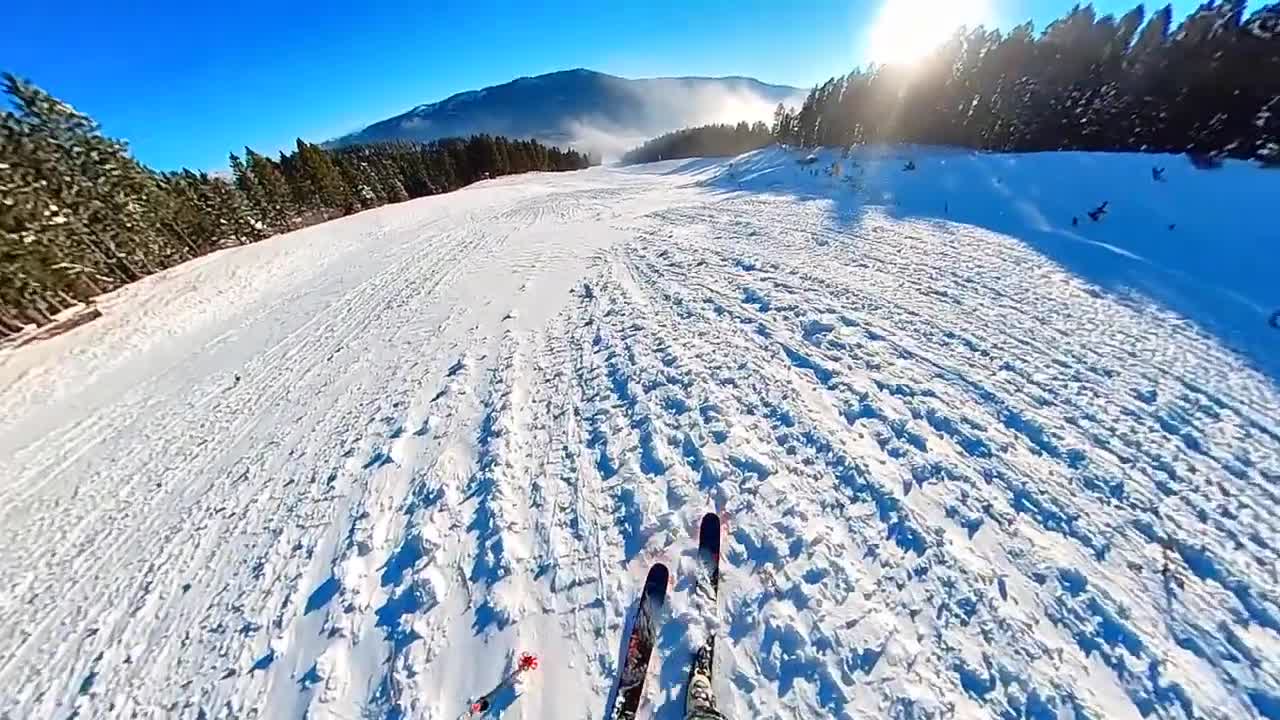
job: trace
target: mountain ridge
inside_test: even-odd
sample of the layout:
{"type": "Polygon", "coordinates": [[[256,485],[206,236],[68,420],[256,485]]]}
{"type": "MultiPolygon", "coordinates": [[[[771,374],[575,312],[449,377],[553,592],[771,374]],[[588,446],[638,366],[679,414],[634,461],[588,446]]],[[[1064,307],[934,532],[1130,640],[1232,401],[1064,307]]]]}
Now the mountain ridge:
{"type": "Polygon", "coordinates": [[[326,142],[331,147],[373,142],[404,140],[423,141],[482,133],[532,139],[558,145],[569,145],[601,155],[615,155],[644,139],[688,125],[722,122],[754,121],[767,118],[778,102],[795,103],[804,95],[801,88],[767,83],[747,76],[668,76],[648,78],[625,78],[579,67],[531,76],[522,76],[497,85],[455,93],[437,101],[416,105],[405,111],[326,142]]]}

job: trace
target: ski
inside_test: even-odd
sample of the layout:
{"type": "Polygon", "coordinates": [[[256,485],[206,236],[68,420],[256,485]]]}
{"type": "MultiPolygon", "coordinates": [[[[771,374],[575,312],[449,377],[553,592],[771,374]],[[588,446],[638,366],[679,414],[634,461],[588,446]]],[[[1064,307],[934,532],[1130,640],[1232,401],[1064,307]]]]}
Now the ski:
{"type": "Polygon", "coordinates": [[[634,720],[638,710],[658,629],[658,620],[665,604],[669,573],[667,566],[657,562],[649,570],[629,636],[622,668],[618,676],[614,694],[613,712],[608,716],[615,720],[634,720]]]}
{"type": "Polygon", "coordinates": [[[721,550],[721,523],[718,514],[709,512],[704,515],[699,528],[698,571],[694,590],[696,601],[702,606],[703,614],[709,618],[706,643],[711,647],[710,653],[713,657],[714,630],[714,616],[717,612],[719,577],[719,565],[721,550]]]}
{"type": "Polygon", "coordinates": [[[699,531],[698,570],[693,597],[707,619],[703,643],[696,649],[690,671],[689,683],[686,695],[686,715],[690,717],[716,717],[714,696],[712,686],[716,629],[716,617],[718,610],[719,565],[721,545],[721,525],[719,516],[713,512],[703,515],[699,531]]]}

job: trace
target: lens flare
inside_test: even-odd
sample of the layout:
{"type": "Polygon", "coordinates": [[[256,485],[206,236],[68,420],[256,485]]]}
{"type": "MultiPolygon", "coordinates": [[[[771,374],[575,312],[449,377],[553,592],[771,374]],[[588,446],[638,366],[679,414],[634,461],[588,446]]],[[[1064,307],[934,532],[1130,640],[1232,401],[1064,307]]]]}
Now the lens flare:
{"type": "Polygon", "coordinates": [[[868,59],[881,64],[908,65],[919,60],[944,41],[961,25],[973,26],[991,20],[991,8],[987,0],[886,0],[880,10],[869,34],[868,59]]]}

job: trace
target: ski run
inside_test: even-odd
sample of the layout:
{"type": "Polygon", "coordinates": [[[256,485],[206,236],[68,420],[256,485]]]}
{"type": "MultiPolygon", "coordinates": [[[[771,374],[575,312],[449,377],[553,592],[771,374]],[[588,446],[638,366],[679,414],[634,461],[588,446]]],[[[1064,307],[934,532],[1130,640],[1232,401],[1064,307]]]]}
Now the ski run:
{"type": "Polygon", "coordinates": [[[1280,174],[1239,163],[1204,172],[1177,156],[1062,154],[1000,155],[904,147],[812,155],[774,148],[736,158],[510,177],[345,218],[186,263],[102,298],[103,317],[64,335],[0,353],[0,718],[458,719],[495,687],[483,717],[603,719],[647,569],[663,562],[671,571],[638,718],[681,719],[692,656],[715,633],[714,692],[728,718],[1280,719],[1280,334],[1266,320],[1280,305],[1274,221],[1280,174]],[[699,519],[710,511],[724,519],[717,611],[697,602],[699,519]],[[537,670],[512,675],[524,652],[537,655],[537,670]]]}

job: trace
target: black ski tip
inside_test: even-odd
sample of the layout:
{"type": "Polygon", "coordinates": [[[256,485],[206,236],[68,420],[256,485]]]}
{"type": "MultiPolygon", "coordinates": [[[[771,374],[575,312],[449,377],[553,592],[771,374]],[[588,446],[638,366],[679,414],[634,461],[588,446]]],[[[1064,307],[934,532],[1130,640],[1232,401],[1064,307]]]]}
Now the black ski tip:
{"type": "Polygon", "coordinates": [[[644,595],[659,598],[665,597],[670,575],[668,567],[664,564],[660,562],[652,565],[645,580],[644,589],[644,595]]]}
{"type": "Polygon", "coordinates": [[[709,511],[702,518],[699,534],[699,548],[719,555],[721,542],[721,523],[718,514],[709,511]]]}

